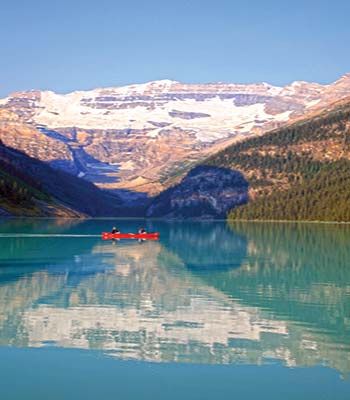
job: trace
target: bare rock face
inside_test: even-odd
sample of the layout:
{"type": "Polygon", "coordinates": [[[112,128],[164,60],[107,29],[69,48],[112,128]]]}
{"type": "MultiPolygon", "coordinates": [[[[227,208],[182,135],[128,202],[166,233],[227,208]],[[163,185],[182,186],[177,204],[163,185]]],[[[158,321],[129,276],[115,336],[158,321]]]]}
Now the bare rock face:
{"type": "Polygon", "coordinates": [[[123,189],[155,195],[177,182],[194,164],[233,142],[282,126],[304,115],[350,95],[350,80],[348,74],[333,84],[324,86],[316,83],[295,82],[285,87],[277,87],[265,83],[244,85],[227,83],[187,84],[165,80],[121,87],[101,88],[88,91],[78,91],[63,95],[48,91],[32,91],[16,93],[0,101],[0,139],[7,145],[25,152],[29,155],[46,162],[55,168],[63,170],[92,182],[105,189],[123,189]]]}
{"type": "Polygon", "coordinates": [[[48,163],[54,163],[58,161],[64,162],[69,172],[76,173],[72,155],[66,143],[63,142],[43,133],[30,124],[25,124],[22,117],[16,113],[0,108],[0,141],[7,146],[24,152],[32,157],[48,163]]]}
{"type": "Polygon", "coordinates": [[[248,184],[241,173],[227,169],[209,166],[200,166],[191,170],[183,180],[178,185],[168,189],[155,198],[146,211],[146,217],[187,218],[225,218],[227,213],[232,207],[246,203],[248,199],[248,184]]]}

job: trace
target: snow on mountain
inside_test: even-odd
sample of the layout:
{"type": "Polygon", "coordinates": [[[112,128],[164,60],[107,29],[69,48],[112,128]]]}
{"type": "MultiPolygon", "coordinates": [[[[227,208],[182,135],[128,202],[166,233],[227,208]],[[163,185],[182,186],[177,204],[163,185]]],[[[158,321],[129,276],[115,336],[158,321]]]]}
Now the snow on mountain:
{"type": "Polygon", "coordinates": [[[272,115],[266,112],[264,103],[248,104],[244,106],[236,106],[231,98],[209,97],[199,101],[195,98],[185,98],[181,100],[167,96],[156,99],[150,96],[143,95],[141,100],[136,95],[129,96],[125,95],[121,96],[120,91],[110,91],[107,96],[99,91],[94,91],[83,94],[76,92],[66,95],[58,95],[52,92],[42,92],[40,101],[31,120],[37,124],[48,126],[51,129],[77,127],[84,129],[112,129],[116,130],[131,129],[141,130],[151,129],[150,136],[154,137],[162,128],[155,128],[154,121],[171,126],[179,126],[183,129],[193,130],[198,140],[204,142],[210,142],[230,136],[235,132],[248,132],[255,126],[260,126],[268,121],[287,121],[292,110],[288,110],[272,115]]]}

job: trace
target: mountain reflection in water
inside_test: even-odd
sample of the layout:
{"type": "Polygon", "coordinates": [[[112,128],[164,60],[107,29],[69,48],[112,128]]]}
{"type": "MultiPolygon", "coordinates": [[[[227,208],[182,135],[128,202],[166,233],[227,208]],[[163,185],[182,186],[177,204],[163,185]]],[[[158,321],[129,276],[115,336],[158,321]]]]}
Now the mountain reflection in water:
{"type": "MultiPolygon", "coordinates": [[[[350,230],[347,226],[276,224],[227,224],[223,222],[189,223],[148,222],[148,229],[161,231],[161,240],[157,242],[137,242],[129,241],[103,242],[98,238],[51,238],[0,237],[0,344],[27,347],[55,346],[69,348],[96,349],[119,358],[164,362],[171,361],[205,363],[246,363],[260,365],[276,359],[288,366],[330,365],[345,374],[350,371],[350,250],[349,246],[350,230]]],[[[39,222],[32,226],[22,224],[15,220],[0,225],[0,232],[23,232],[100,233],[111,221],[58,222],[39,222]]],[[[130,232],[135,225],[134,221],[119,221],[119,229],[130,232]]]]}

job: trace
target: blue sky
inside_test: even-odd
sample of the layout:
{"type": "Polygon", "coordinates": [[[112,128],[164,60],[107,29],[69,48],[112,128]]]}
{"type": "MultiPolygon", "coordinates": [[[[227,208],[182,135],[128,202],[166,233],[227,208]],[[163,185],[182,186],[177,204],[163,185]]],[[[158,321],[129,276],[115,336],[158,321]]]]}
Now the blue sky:
{"type": "Polygon", "coordinates": [[[280,85],[296,80],[303,80],[329,83],[350,70],[350,2],[346,0],[288,0],[240,0],[191,0],[147,0],[120,0],[77,1],[71,0],[21,1],[1,1],[0,46],[0,96],[5,96],[14,91],[32,89],[50,89],[63,93],[78,89],[138,83],[159,79],[170,79],[186,82],[238,82],[247,83],[264,81],[280,85]]]}

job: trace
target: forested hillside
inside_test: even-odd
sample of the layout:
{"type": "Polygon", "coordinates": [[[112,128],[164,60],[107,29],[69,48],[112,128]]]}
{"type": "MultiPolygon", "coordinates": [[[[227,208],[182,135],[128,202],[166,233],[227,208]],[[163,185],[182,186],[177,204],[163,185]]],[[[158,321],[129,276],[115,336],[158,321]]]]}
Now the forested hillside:
{"type": "Polygon", "coordinates": [[[0,160],[0,214],[11,215],[23,214],[28,215],[41,215],[41,207],[39,207],[40,202],[43,205],[53,202],[49,195],[42,190],[42,187],[29,177],[21,173],[7,164],[0,160]]]}
{"type": "Polygon", "coordinates": [[[30,157],[19,151],[6,147],[0,140],[0,214],[7,215],[44,216],[62,216],[75,217],[84,215],[89,216],[99,216],[118,215],[121,211],[119,198],[105,193],[90,183],[62,171],[55,170],[46,164],[30,157]]]}
{"type": "Polygon", "coordinates": [[[350,101],[343,101],[319,114],[286,127],[276,130],[264,135],[246,140],[229,147],[207,160],[207,164],[238,170],[244,174],[249,184],[249,200],[247,204],[234,208],[228,215],[229,219],[260,220],[308,220],[331,221],[350,221],[350,101]]]}

